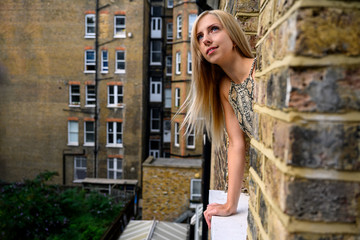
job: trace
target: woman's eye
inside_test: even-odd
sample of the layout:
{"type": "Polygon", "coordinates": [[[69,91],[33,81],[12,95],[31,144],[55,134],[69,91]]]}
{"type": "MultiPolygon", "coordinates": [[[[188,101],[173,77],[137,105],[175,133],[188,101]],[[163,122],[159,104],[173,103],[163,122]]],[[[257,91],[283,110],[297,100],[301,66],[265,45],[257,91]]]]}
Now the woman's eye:
{"type": "Polygon", "coordinates": [[[199,41],[204,37],[202,35],[198,35],[197,38],[198,42],[199,41]]]}
{"type": "Polygon", "coordinates": [[[219,27],[215,26],[214,25],[211,29],[212,32],[219,30],[219,27]]]}

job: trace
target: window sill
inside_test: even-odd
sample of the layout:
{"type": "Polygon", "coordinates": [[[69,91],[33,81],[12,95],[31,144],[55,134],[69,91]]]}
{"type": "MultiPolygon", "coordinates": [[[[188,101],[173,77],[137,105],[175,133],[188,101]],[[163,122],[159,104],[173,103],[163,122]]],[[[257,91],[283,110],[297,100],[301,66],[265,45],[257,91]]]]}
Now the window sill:
{"type": "Polygon", "coordinates": [[[94,147],[94,143],[86,143],[82,146],[87,147],[94,147]]]}
{"type": "Polygon", "coordinates": [[[94,108],[96,106],[94,105],[85,105],[86,108],[94,108]]]}
{"type": "Polygon", "coordinates": [[[122,35],[114,35],[113,38],[126,38],[126,34],[122,35]]]}
{"type": "Polygon", "coordinates": [[[112,145],[108,144],[105,146],[108,148],[122,148],[123,146],[123,144],[110,144],[112,145]]]}
{"type": "Polygon", "coordinates": [[[104,74],[108,74],[108,71],[102,71],[99,73],[104,74]]]}
{"type": "Polygon", "coordinates": [[[96,71],[84,71],[85,74],[92,74],[96,73],[96,71]]]}
{"type": "Polygon", "coordinates": [[[73,107],[80,108],[80,104],[78,105],[68,105],[69,107],[73,107]]]}
{"type": "Polygon", "coordinates": [[[113,73],[118,74],[125,74],[125,70],[121,70],[123,71],[116,71],[113,73]]]}
{"type": "Polygon", "coordinates": [[[107,105],[107,108],[124,108],[124,105],[122,104],[120,105],[107,105]]]}
{"type": "Polygon", "coordinates": [[[195,150],[195,146],[188,146],[185,148],[193,150],[194,148],[195,150]]]}
{"type": "MultiPolygon", "coordinates": [[[[247,224],[248,206],[249,196],[243,193],[241,193],[236,214],[227,217],[213,216],[211,222],[211,239],[215,240],[234,239],[245,240],[247,235],[247,224]]],[[[227,194],[223,191],[215,190],[209,190],[209,204],[214,202],[219,203],[225,203],[227,198],[227,194]]]]}
{"type": "Polygon", "coordinates": [[[68,143],[67,146],[79,146],[79,144],[77,143],[68,143]]]}
{"type": "Polygon", "coordinates": [[[162,65],[160,61],[160,63],[158,62],[151,62],[150,65],[153,66],[161,66],[162,65]]]}
{"type": "Polygon", "coordinates": [[[95,37],[95,35],[85,35],[84,38],[89,39],[94,39],[95,37]]]}

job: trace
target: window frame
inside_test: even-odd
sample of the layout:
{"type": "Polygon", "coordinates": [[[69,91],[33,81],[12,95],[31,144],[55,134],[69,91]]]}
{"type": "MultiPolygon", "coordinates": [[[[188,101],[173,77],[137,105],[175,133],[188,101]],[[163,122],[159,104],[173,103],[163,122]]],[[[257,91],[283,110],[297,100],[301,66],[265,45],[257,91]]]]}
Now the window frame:
{"type": "Polygon", "coordinates": [[[160,156],[160,149],[161,145],[160,143],[160,139],[150,139],[149,142],[149,156],[153,156],[155,158],[159,158],[160,156]],[[159,147],[158,149],[152,149],[151,147],[151,143],[153,142],[157,142],[159,147]]]}
{"type": "Polygon", "coordinates": [[[86,14],[85,17],[85,38],[95,38],[96,32],[96,18],[95,14],[86,14]],[[88,19],[89,17],[90,19],[90,17],[94,19],[94,23],[91,24],[91,26],[89,26],[88,19]],[[94,30],[94,32],[93,33],[89,32],[88,31],[88,27],[92,27],[94,30]]]}
{"type": "Polygon", "coordinates": [[[191,132],[188,132],[186,138],[186,145],[188,149],[195,149],[196,142],[194,141],[196,140],[195,137],[195,130],[193,129],[192,128],[191,132]],[[193,139],[193,143],[191,146],[189,143],[189,138],[192,137],[193,139]]]}
{"type": "Polygon", "coordinates": [[[162,64],[161,65],[162,53],[162,44],[161,40],[152,40],[154,41],[150,41],[150,65],[152,65],[161,66],[162,64]],[[153,54],[160,54],[159,61],[160,62],[157,62],[153,61],[153,54]],[[156,51],[153,50],[154,43],[159,43],[160,47],[160,50],[156,51]]]}
{"type": "Polygon", "coordinates": [[[107,106],[108,108],[112,108],[123,107],[123,100],[124,94],[123,85],[108,85],[107,90],[107,106]],[[110,97],[113,95],[114,99],[114,103],[110,103],[110,97]],[[110,93],[110,88],[113,87],[113,92],[115,93],[111,94],[110,93]],[[119,96],[122,100],[120,103],[119,100],[119,96]],[[121,93],[119,93],[119,89],[121,89],[121,93]]]}
{"type": "Polygon", "coordinates": [[[180,145],[180,141],[179,124],[180,123],[176,122],[174,124],[174,145],[175,147],[179,147],[180,145]]]}
{"type": "Polygon", "coordinates": [[[94,146],[95,144],[95,121],[84,121],[84,146],[94,146]],[[93,142],[89,141],[87,141],[87,138],[88,134],[93,134],[94,136],[94,140],[93,142]],[[92,131],[88,131],[87,129],[87,125],[91,123],[93,125],[93,129],[92,131]]]}
{"type": "Polygon", "coordinates": [[[162,18],[160,17],[151,17],[151,24],[150,28],[151,34],[151,38],[156,39],[161,39],[162,37],[162,18]]]}
{"type": "Polygon", "coordinates": [[[197,17],[197,14],[189,14],[188,17],[188,24],[189,22],[188,26],[188,30],[189,34],[188,33],[189,38],[191,37],[191,33],[193,25],[197,17]],[[195,17],[192,19],[190,18],[195,17]]]}
{"type": "Polygon", "coordinates": [[[179,51],[180,52],[176,52],[175,65],[176,63],[175,68],[175,74],[179,75],[180,73],[181,75],[181,52],[179,51]]]}
{"type": "Polygon", "coordinates": [[[171,141],[171,120],[163,120],[163,142],[166,143],[170,143],[171,141]]]}
{"type": "Polygon", "coordinates": [[[177,31],[177,34],[176,32],[177,39],[181,39],[182,37],[182,16],[183,15],[179,14],[176,19],[177,27],[176,25],[177,29],[176,27],[177,31]]]}
{"type": "Polygon", "coordinates": [[[171,22],[167,23],[166,34],[167,39],[170,43],[173,39],[173,24],[174,23],[171,22]]]}
{"type": "Polygon", "coordinates": [[[95,85],[86,85],[85,90],[85,107],[95,107],[96,103],[96,98],[95,85]],[[89,94],[89,87],[93,87],[94,88],[94,92],[95,93],[89,94]],[[94,104],[88,104],[90,103],[87,103],[91,101],[94,101],[94,104]],[[92,96],[93,96],[93,98],[89,97],[92,96]]]}
{"type": "Polygon", "coordinates": [[[108,73],[109,69],[109,55],[107,50],[101,50],[101,73],[106,74],[104,73],[108,73]],[[106,53],[106,59],[104,59],[104,53],[106,53]],[[107,66],[104,65],[106,64],[107,66]]]}
{"type": "Polygon", "coordinates": [[[150,102],[162,102],[162,79],[159,77],[150,77],[150,84],[149,88],[150,92],[149,94],[150,98],[150,102]],[[154,89],[156,93],[153,93],[154,89]],[[154,80],[157,79],[156,81],[154,80]]]}
{"type": "Polygon", "coordinates": [[[78,84],[70,84],[69,87],[69,107],[80,107],[81,101],[81,92],[80,85],[78,84]],[[73,93],[73,90],[74,86],[77,86],[79,90],[79,92],[77,93],[73,93]],[[78,96],[79,100],[79,102],[72,101],[74,96],[78,96]]]}
{"type": "Polygon", "coordinates": [[[86,178],[87,172],[87,160],[85,156],[74,156],[74,180],[80,180],[86,178]],[[78,170],[82,171],[81,170],[85,171],[85,177],[83,178],[79,178],[77,174],[78,174],[77,171],[78,170]],[[78,167],[77,165],[77,161],[80,161],[80,164],[78,164],[82,166],[78,167]],[[85,161],[85,166],[83,165],[84,163],[85,161]]]}
{"type": "Polygon", "coordinates": [[[116,50],[115,55],[115,74],[122,74],[126,73],[126,51],[124,50],[116,50]],[[118,53],[120,53],[123,52],[124,54],[124,58],[122,59],[118,59],[118,53]],[[122,63],[123,61],[124,65],[124,69],[119,69],[118,67],[118,63],[122,63]]]}
{"type": "Polygon", "coordinates": [[[115,15],[114,18],[114,38],[126,38],[126,15],[121,14],[119,15],[115,15]],[[117,18],[123,18],[124,20],[124,24],[119,24],[119,26],[116,22],[117,18]],[[117,32],[117,28],[122,29],[120,32],[117,32]]]}
{"type": "Polygon", "coordinates": [[[176,107],[180,107],[181,103],[181,98],[180,94],[181,92],[180,88],[176,87],[178,88],[175,88],[175,91],[174,102],[175,100],[174,105],[176,107]]]}
{"type": "Polygon", "coordinates": [[[70,146],[79,146],[79,121],[75,120],[69,120],[68,123],[68,141],[67,145],[70,146]],[[72,142],[71,139],[72,139],[71,135],[74,134],[76,134],[76,141],[72,142]],[[76,123],[76,127],[75,132],[71,127],[71,123],[76,123]]]}
{"type": "Polygon", "coordinates": [[[188,74],[192,74],[192,58],[191,51],[188,51],[188,55],[187,59],[188,57],[187,66],[187,72],[188,74]]]}
{"type": "Polygon", "coordinates": [[[106,147],[112,147],[116,148],[123,147],[123,123],[118,121],[109,121],[107,122],[106,133],[106,147]],[[113,143],[109,143],[109,134],[113,134],[113,143]],[[121,137],[121,143],[118,143],[116,142],[117,136],[119,133],[121,137]],[[109,132],[109,124],[112,124],[113,126],[113,132],[109,132]],[[120,126],[120,131],[118,131],[118,123],[120,126]]]}
{"type": "Polygon", "coordinates": [[[165,88],[164,93],[165,97],[164,108],[171,108],[172,104],[172,97],[171,88],[165,88]]]}
{"type": "Polygon", "coordinates": [[[190,201],[200,201],[202,196],[201,195],[201,179],[191,179],[190,190],[190,201]],[[200,192],[198,193],[194,193],[194,185],[195,181],[198,184],[200,184],[200,192]],[[196,198],[198,199],[193,199],[196,198]]]}
{"type": "Polygon", "coordinates": [[[89,50],[85,50],[84,63],[84,73],[94,73],[97,71],[95,70],[96,64],[96,54],[95,50],[91,49],[87,49],[89,50]],[[88,53],[91,53],[89,52],[93,52],[94,56],[93,61],[92,59],[88,59],[88,53]],[[88,70],[88,66],[89,67],[92,66],[94,67],[94,70],[88,70]]]}
{"type": "Polygon", "coordinates": [[[174,4],[174,1],[172,0],[167,0],[167,8],[173,8],[174,4]]]}
{"type": "Polygon", "coordinates": [[[165,66],[166,76],[172,76],[172,57],[173,56],[170,55],[166,56],[165,60],[166,68],[165,66]]]}
{"type": "Polygon", "coordinates": [[[107,179],[123,179],[123,159],[121,158],[107,158],[107,179]],[[110,168],[110,161],[113,161],[113,168],[110,168]],[[113,178],[110,178],[110,171],[114,172],[113,173],[113,178]],[[121,169],[118,169],[119,162],[121,162],[121,169]],[[120,176],[122,177],[118,178],[118,174],[122,174],[120,176]]]}
{"type": "Polygon", "coordinates": [[[161,112],[159,108],[151,108],[150,113],[150,131],[152,132],[156,132],[156,133],[160,132],[161,128],[161,112]],[[153,122],[156,122],[154,121],[158,122],[158,128],[153,128],[153,122]],[[158,118],[154,117],[154,110],[157,110],[158,112],[158,118]]]}

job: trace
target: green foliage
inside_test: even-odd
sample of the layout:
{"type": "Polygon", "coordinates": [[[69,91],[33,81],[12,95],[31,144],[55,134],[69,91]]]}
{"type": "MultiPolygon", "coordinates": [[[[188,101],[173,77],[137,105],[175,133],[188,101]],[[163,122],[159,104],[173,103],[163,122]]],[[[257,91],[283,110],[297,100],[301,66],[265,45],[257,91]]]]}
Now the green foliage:
{"type": "Polygon", "coordinates": [[[15,183],[1,188],[0,203],[0,239],[50,239],[54,240],[67,239],[99,239],[112,221],[121,212],[121,204],[114,204],[110,198],[104,195],[94,192],[87,193],[77,188],[73,188],[62,191],[59,186],[44,184],[57,174],[53,172],[45,172],[40,174],[33,180],[27,180],[23,183],[15,183]]]}

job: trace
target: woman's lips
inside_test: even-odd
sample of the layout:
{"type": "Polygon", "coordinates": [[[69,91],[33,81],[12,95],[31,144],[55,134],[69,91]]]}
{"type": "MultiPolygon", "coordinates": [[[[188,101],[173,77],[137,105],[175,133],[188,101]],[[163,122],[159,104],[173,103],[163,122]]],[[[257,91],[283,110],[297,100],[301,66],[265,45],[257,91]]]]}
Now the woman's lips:
{"type": "Polygon", "coordinates": [[[212,54],[215,50],[216,49],[218,48],[216,47],[210,47],[209,50],[208,48],[206,52],[208,56],[209,55],[212,54]]]}

